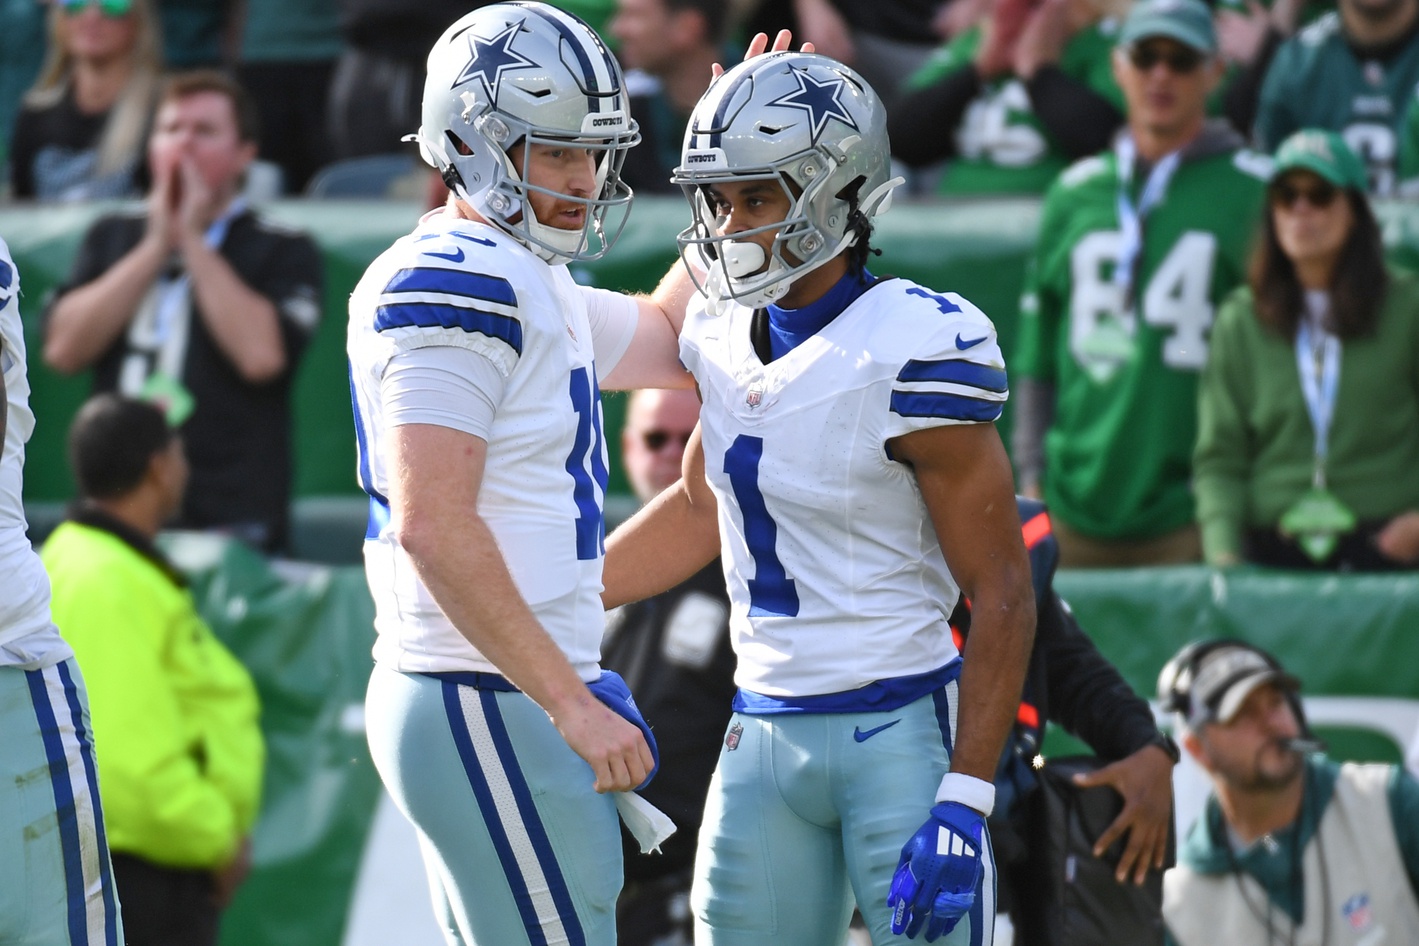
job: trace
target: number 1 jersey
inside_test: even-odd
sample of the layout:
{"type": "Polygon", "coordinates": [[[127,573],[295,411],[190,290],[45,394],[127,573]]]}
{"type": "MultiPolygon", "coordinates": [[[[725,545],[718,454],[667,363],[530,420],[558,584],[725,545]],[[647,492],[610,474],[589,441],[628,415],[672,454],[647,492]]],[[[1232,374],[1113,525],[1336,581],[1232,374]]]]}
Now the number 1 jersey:
{"type": "Polygon", "coordinates": [[[947,621],[960,593],[946,565],[912,470],[890,455],[889,440],[925,427],[995,421],[1007,396],[1006,373],[993,326],[979,310],[956,294],[937,295],[905,280],[879,280],[813,337],[766,365],[750,342],[754,311],[737,305],[715,318],[692,306],[681,335],[681,360],[695,376],[704,402],[701,419],[707,478],[716,497],[740,687],[756,693],[787,698],[846,692],[880,680],[921,674],[942,666],[957,656],[947,621]]]}

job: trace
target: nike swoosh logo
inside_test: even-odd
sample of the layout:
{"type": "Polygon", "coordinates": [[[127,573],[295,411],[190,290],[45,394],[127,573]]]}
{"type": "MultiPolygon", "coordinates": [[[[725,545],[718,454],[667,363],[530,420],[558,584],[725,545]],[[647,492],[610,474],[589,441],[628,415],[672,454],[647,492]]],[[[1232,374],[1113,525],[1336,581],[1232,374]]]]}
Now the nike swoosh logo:
{"type": "Polygon", "coordinates": [[[966,350],[975,346],[983,342],[989,338],[989,335],[970,340],[963,340],[959,333],[955,340],[956,347],[960,350],[966,350]]]}
{"type": "Polygon", "coordinates": [[[873,736],[895,725],[901,721],[900,718],[863,732],[859,727],[855,727],[853,737],[859,743],[864,742],[873,736]]]}
{"type": "Polygon", "coordinates": [[[461,248],[455,248],[452,253],[444,253],[433,251],[424,251],[424,255],[432,256],[450,261],[456,263],[460,263],[464,261],[465,255],[461,248]]]}

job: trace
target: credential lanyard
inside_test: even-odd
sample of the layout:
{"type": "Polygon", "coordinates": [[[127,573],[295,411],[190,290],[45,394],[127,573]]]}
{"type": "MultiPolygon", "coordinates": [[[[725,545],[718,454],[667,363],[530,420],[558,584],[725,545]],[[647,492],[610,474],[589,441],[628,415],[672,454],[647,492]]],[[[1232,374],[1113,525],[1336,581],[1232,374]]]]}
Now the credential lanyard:
{"type": "Polygon", "coordinates": [[[1157,162],[1150,172],[1136,207],[1131,198],[1132,181],[1137,155],[1136,146],[1130,135],[1122,135],[1115,148],[1119,183],[1116,200],[1117,213],[1121,234],[1118,259],[1113,276],[1113,283],[1128,292],[1131,287],[1136,263],[1142,248],[1142,223],[1147,214],[1162,201],[1172,177],[1180,164],[1180,151],[1170,152],[1157,162]]]}
{"type": "MultiPolygon", "coordinates": [[[[176,319],[183,308],[191,285],[191,276],[184,270],[163,289],[156,315],[155,332],[159,346],[167,339],[176,319]]],[[[233,220],[246,210],[246,201],[238,196],[228,206],[226,210],[209,225],[204,234],[204,241],[209,248],[217,251],[224,242],[233,220]]]]}
{"type": "Polygon", "coordinates": [[[1341,342],[1335,335],[1321,330],[1317,339],[1317,330],[1308,322],[1302,321],[1297,332],[1295,346],[1300,383],[1314,432],[1315,454],[1314,486],[1324,488],[1325,474],[1324,469],[1328,451],[1328,439],[1337,400],[1340,369],[1341,342]]]}

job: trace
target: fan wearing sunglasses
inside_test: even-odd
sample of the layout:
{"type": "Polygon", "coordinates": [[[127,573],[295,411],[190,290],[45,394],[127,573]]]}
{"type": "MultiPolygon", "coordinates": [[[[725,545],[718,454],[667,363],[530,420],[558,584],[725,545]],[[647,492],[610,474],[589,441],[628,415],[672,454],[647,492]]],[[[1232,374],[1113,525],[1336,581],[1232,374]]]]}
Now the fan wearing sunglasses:
{"type": "Polygon", "coordinates": [[[1279,567],[1336,570],[1389,570],[1419,566],[1419,376],[1419,281],[1386,267],[1378,224],[1366,197],[1366,167],[1338,133],[1310,129],[1291,136],[1277,152],[1262,237],[1254,258],[1249,283],[1223,305],[1213,332],[1211,357],[1201,384],[1199,437],[1195,463],[1199,518],[1206,560],[1221,567],[1244,561],[1279,567]]]}
{"type": "Polygon", "coordinates": [[[57,0],[51,6],[48,22],[48,51],[36,84],[25,94],[16,122],[11,151],[11,185],[14,196],[21,199],[74,200],[137,196],[148,183],[143,149],[155,102],[162,62],[160,32],[151,0],[57,0]]]}
{"type": "Polygon", "coordinates": [[[1240,137],[1223,121],[1207,121],[1206,103],[1222,71],[1211,12],[1201,0],[1140,0],[1126,18],[1112,55],[1113,72],[1127,102],[1127,124],[1108,152],[1077,163],[1061,174],[1045,198],[1037,250],[1022,302],[1020,344],[1012,362],[1016,401],[1014,457],[1021,491],[1048,500],[1064,567],[1112,567],[1197,561],[1201,551],[1194,518],[1189,466],[1195,438],[1197,377],[1208,356],[1208,335],[1217,304],[1241,281],[1264,191],[1266,159],[1244,149],[1240,137]]]}

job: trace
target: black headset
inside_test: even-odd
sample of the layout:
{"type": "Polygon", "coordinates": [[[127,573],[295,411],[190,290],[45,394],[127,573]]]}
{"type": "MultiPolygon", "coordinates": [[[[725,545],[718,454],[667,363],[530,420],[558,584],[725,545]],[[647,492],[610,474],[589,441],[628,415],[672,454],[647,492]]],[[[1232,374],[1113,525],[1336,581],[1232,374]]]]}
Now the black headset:
{"type": "MultiPolygon", "coordinates": [[[[1240,648],[1259,656],[1270,669],[1295,679],[1273,655],[1257,646],[1237,638],[1220,638],[1191,642],[1181,650],[1163,667],[1158,680],[1158,698],[1161,708],[1167,712],[1180,714],[1185,718],[1190,717],[1192,706],[1192,686],[1202,662],[1208,655],[1225,648],[1240,648]]],[[[1283,691],[1296,717],[1302,738],[1315,741],[1307,719],[1298,689],[1284,687],[1283,691]]]]}

